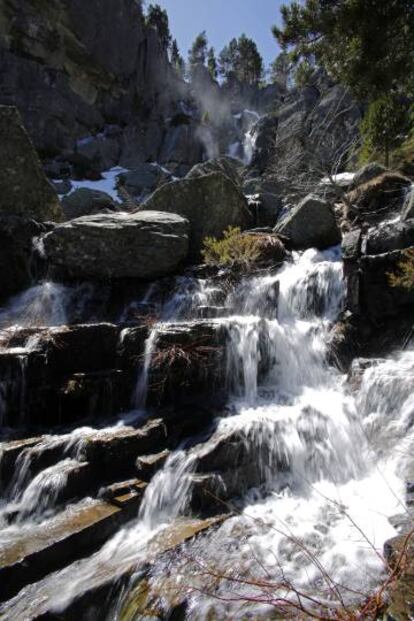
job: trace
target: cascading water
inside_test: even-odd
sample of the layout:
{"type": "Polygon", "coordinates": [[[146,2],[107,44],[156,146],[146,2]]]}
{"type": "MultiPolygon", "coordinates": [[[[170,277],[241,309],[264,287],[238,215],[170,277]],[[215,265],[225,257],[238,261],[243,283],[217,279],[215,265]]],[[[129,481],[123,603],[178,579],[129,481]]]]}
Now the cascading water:
{"type": "MultiPolygon", "coordinates": [[[[205,536],[187,544],[181,553],[163,556],[155,562],[146,583],[152,596],[165,598],[165,577],[168,573],[168,592],[187,598],[186,618],[197,621],[212,618],[267,618],[276,598],[291,598],[286,585],[334,607],[362,600],[381,580],[385,565],[380,559],[383,542],[396,533],[388,518],[404,511],[404,456],[414,445],[412,422],[414,404],[408,378],[414,377],[414,355],[412,350],[373,366],[364,375],[358,393],[351,394],[343,376],[326,364],[328,330],[343,306],[342,262],[339,252],[335,249],[322,253],[311,250],[296,256],[278,274],[247,278],[228,296],[225,306],[232,316],[213,320],[227,332],[227,370],[232,406],[218,421],[210,439],[174,452],[146,489],[137,520],[122,530],[95,554],[45,578],[39,584],[28,587],[1,611],[20,619],[34,600],[48,602],[48,610],[62,610],[70,601],[104,576],[116,576],[132,565],[146,561],[147,544],[186,511],[191,494],[193,475],[202,456],[228,436],[242,444],[248,460],[243,464],[236,515],[205,536]]],[[[161,308],[161,320],[192,319],[199,306],[211,302],[218,290],[205,283],[185,280],[172,300],[161,308]]],[[[146,344],[144,371],[136,388],[135,405],[144,406],[151,359],[161,324],[156,324],[146,344]]],[[[122,598],[110,615],[108,619],[123,618],[122,598]]],[[[67,459],[77,459],[80,452],[71,452],[67,459]]],[[[27,479],[20,489],[31,489],[27,479]]],[[[233,474],[226,472],[227,484],[233,474]]]]}
{"type": "Polygon", "coordinates": [[[236,130],[241,134],[240,138],[229,145],[227,154],[231,157],[238,158],[247,166],[249,165],[252,159],[257,138],[255,130],[255,126],[261,116],[255,111],[245,109],[242,113],[238,113],[233,116],[236,130]]]}
{"type": "Polygon", "coordinates": [[[153,355],[156,345],[158,332],[156,328],[151,330],[150,334],[145,343],[144,360],[142,371],[140,371],[134,392],[132,402],[133,409],[139,410],[145,408],[147,398],[149,374],[153,355]]]}
{"type": "MultiPolygon", "coordinates": [[[[333,606],[362,600],[381,578],[384,567],[381,557],[382,543],[395,532],[387,518],[404,510],[402,482],[398,475],[398,463],[390,445],[378,464],[378,443],[369,432],[377,415],[383,423],[396,396],[400,406],[389,426],[398,429],[396,441],[401,441],[413,410],[412,396],[406,382],[407,370],[414,371],[414,359],[411,353],[373,368],[366,376],[356,402],[344,391],[344,379],[326,365],[326,341],[329,323],[340,311],[343,296],[342,265],[335,250],[324,254],[308,251],[275,277],[254,280],[241,306],[253,314],[255,302],[257,314],[229,319],[231,375],[244,384],[244,395],[236,400],[236,415],[220,420],[216,434],[225,436],[236,431],[250,447],[252,459],[262,462],[262,488],[250,491],[241,501],[241,514],[227,522],[216,532],[188,548],[175,565],[176,578],[169,580],[179,592],[187,584],[190,602],[187,619],[234,618],[250,609],[257,614],[268,612],[269,603],[279,595],[274,590],[250,583],[243,586],[241,578],[260,581],[265,573],[267,583],[278,584],[285,582],[333,606]],[[278,319],[261,319],[261,309],[276,280],[280,286],[278,319]],[[263,339],[266,346],[267,367],[260,382],[260,366],[263,362],[263,339]],[[384,374],[387,378],[388,394],[376,390],[384,374]],[[285,466],[282,473],[278,469],[282,455],[285,466]],[[217,584],[216,575],[229,576],[217,584]]],[[[162,563],[153,570],[152,587],[157,594],[164,568],[162,563]]],[[[404,442],[412,446],[413,436],[404,442]]]]}
{"type": "Polygon", "coordinates": [[[5,308],[0,311],[0,324],[1,328],[24,327],[47,327],[65,325],[74,317],[83,315],[85,305],[93,298],[94,292],[92,287],[87,285],[80,285],[76,287],[65,286],[51,281],[46,281],[32,287],[11,299],[5,308]]]}

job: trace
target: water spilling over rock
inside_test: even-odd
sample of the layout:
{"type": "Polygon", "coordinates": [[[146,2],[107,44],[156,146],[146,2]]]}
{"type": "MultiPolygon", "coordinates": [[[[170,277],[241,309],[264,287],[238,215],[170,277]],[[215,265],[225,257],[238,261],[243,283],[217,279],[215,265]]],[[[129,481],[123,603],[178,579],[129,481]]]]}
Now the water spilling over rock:
{"type": "MultiPolygon", "coordinates": [[[[344,306],[344,283],[339,249],[299,253],[277,273],[243,277],[226,291],[219,281],[180,278],[174,295],[162,302],[154,285],[140,303],[154,305],[161,320],[148,326],[145,346],[141,337],[142,362],[135,369],[129,397],[136,414],[106,428],[77,428],[73,432],[4,443],[1,460],[4,498],[1,514],[3,526],[2,547],[9,554],[3,594],[15,597],[1,607],[4,614],[17,616],[30,609],[29,617],[52,611],[96,610],[96,592],[113,593],[100,613],[122,617],[136,599],[144,573],[147,596],[160,603],[166,564],[175,569],[168,579],[169,597],[161,604],[169,609],[180,597],[185,603],[187,619],[233,618],[246,609],[259,618],[268,614],[279,583],[288,583],[297,590],[323,599],[328,579],[334,581],[329,601],[357,602],[381,580],[384,568],[377,554],[384,541],[395,532],[387,518],[402,511],[404,504],[405,459],[393,450],[397,444],[411,450],[412,397],[405,378],[414,371],[412,352],[362,368],[358,392],[350,394],[344,377],[327,363],[329,329],[344,306]],[[182,415],[166,410],[160,422],[146,422],[145,406],[169,388],[164,381],[182,382],[187,399],[196,385],[199,396],[213,381],[209,358],[221,375],[219,384],[227,401],[227,408],[207,417],[190,405],[188,424],[184,405],[177,406],[182,415]],[[175,530],[193,514],[203,517],[232,512],[233,516],[189,542],[175,530]],[[44,525],[52,532],[59,528],[60,560],[42,572],[39,565],[45,554],[35,534],[44,525]],[[17,574],[12,561],[17,533],[33,543],[32,559],[25,574],[17,574]],[[86,546],[72,528],[79,518],[86,521],[92,534],[104,523],[106,527],[86,546]],[[65,567],[69,559],[66,542],[79,539],[79,549],[94,553],[65,567]],[[212,319],[198,320],[198,310],[218,300],[226,312],[212,319]],[[165,545],[163,532],[177,538],[178,550],[165,545]],[[133,468],[148,480],[139,493],[133,468]],[[134,520],[123,529],[119,525],[132,517],[130,509],[142,504],[134,520]],[[102,500],[81,500],[102,486],[102,500]],[[231,593],[236,590],[238,598],[252,600],[250,604],[234,602],[231,593]],[[123,586],[116,597],[112,588],[118,583],[123,586]],[[262,584],[262,570],[266,570],[267,586],[262,584]],[[35,593],[42,598],[29,605],[35,593]],[[176,434],[178,422],[185,435],[176,434]],[[215,584],[217,573],[226,578],[215,584]],[[61,522],[72,514],[73,522],[61,522]],[[165,550],[160,556],[150,550],[165,550]]],[[[124,356],[133,351],[137,328],[123,328],[119,337],[124,356]]]]}

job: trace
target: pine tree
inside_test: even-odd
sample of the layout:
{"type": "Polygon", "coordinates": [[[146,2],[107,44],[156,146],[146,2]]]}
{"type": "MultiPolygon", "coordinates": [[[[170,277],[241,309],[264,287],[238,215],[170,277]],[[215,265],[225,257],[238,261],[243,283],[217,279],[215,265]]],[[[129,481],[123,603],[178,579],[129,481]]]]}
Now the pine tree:
{"type": "Polygon", "coordinates": [[[286,51],[282,51],[276,58],[273,62],[270,67],[270,82],[279,86],[286,91],[292,78],[292,63],[290,57],[286,51]]]}
{"type": "Polygon", "coordinates": [[[382,96],[370,104],[361,125],[361,133],[364,141],[364,145],[362,154],[363,158],[368,159],[373,155],[378,152],[384,155],[384,163],[388,168],[390,151],[403,141],[409,129],[410,121],[409,107],[405,99],[395,94],[382,96]]]}
{"type": "Polygon", "coordinates": [[[238,41],[238,55],[236,67],[236,74],[240,82],[250,84],[257,84],[261,79],[263,75],[263,61],[261,56],[258,51],[256,43],[244,34],[242,34],[238,41]]]}
{"type": "Polygon", "coordinates": [[[296,0],[281,7],[282,21],[282,28],[274,27],[273,32],[280,45],[292,53],[292,57],[296,64],[306,62],[324,67],[331,76],[350,87],[360,99],[366,98],[373,100],[391,92],[394,87],[401,91],[412,92],[414,87],[414,2],[409,0],[305,0],[300,2],[296,0]]]}
{"type": "Polygon", "coordinates": [[[162,45],[167,50],[171,43],[171,36],[169,26],[169,20],[167,11],[162,9],[159,4],[149,5],[146,20],[147,24],[152,27],[156,28],[162,45]]]}
{"type": "Polygon", "coordinates": [[[190,50],[189,51],[189,61],[190,73],[192,73],[197,66],[201,65],[205,65],[206,61],[207,53],[208,42],[205,30],[198,35],[194,41],[190,50]]]}
{"type": "Polygon", "coordinates": [[[238,39],[232,39],[228,46],[224,47],[219,56],[220,72],[223,77],[228,80],[235,79],[241,83],[252,84],[257,84],[261,79],[263,75],[263,61],[261,56],[254,41],[250,39],[243,33],[238,39]]]}
{"type": "Polygon", "coordinates": [[[180,54],[178,44],[176,39],[173,39],[171,46],[171,53],[170,57],[171,63],[178,76],[184,77],[185,71],[185,64],[184,60],[180,54]]]}
{"type": "Polygon", "coordinates": [[[215,51],[213,47],[211,47],[208,52],[207,59],[207,66],[210,74],[213,80],[217,79],[218,72],[217,67],[217,62],[215,54],[215,51]]]}
{"type": "Polygon", "coordinates": [[[238,44],[237,39],[233,38],[228,45],[224,47],[219,56],[219,69],[220,73],[226,80],[230,80],[234,76],[235,66],[237,61],[238,49],[238,44]]]}

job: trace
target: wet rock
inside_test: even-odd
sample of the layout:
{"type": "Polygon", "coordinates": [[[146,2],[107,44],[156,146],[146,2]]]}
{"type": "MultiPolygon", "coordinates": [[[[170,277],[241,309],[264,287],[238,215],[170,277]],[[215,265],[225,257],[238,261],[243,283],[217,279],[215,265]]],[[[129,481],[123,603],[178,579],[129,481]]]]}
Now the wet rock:
{"type": "Polygon", "coordinates": [[[204,162],[195,165],[187,175],[187,179],[191,179],[204,176],[211,173],[216,172],[222,173],[232,180],[237,186],[240,186],[242,182],[240,174],[242,166],[240,161],[229,156],[223,156],[218,158],[208,160],[204,162]]]}
{"type": "Polygon", "coordinates": [[[269,227],[273,228],[282,209],[282,197],[284,193],[283,183],[273,175],[266,174],[260,177],[251,177],[244,180],[243,187],[243,192],[247,196],[250,210],[253,211],[256,227],[269,227]]]}
{"type": "Polygon", "coordinates": [[[19,113],[15,107],[0,106],[0,158],[2,165],[0,172],[0,212],[33,218],[38,221],[61,221],[62,213],[57,195],[54,189],[47,179],[42,169],[39,158],[27,133],[23,126],[19,113]]]}
{"type": "Polygon", "coordinates": [[[138,456],[156,453],[165,448],[166,444],[166,429],[161,419],[151,420],[143,427],[136,429],[126,428],[114,429],[112,433],[87,439],[84,445],[84,458],[90,463],[92,468],[97,468],[102,481],[106,479],[112,480],[134,474],[135,461],[138,456]]]}
{"type": "Polygon", "coordinates": [[[223,306],[199,306],[197,310],[200,319],[212,319],[220,317],[225,317],[230,315],[231,310],[223,306]]]}
{"type": "Polygon", "coordinates": [[[3,489],[6,489],[12,477],[15,470],[16,463],[20,455],[27,449],[32,448],[38,444],[41,438],[40,436],[35,438],[29,438],[22,440],[16,440],[8,442],[2,442],[0,452],[0,482],[3,489]]]}
{"type": "Polygon", "coordinates": [[[163,213],[155,211],[147,211],[133,214],[107,214],[81,217],[59,226],[41,239],[49,263],[74,278],[89,278],[103,280],[109,279],[130,278],[149,280],[175,272],[186,258],[188,250],[188,221],[174,213],[163,213]]]}
{"type": "Polygon", "coordinates": [[[197,321],[187,324],[171,324],[163,327],[158,330],[156,345],[152,356],[149,377],[149,402],[159,404],[163,403],[174,404],[194,400],[198,401],[202,395],[214,395],[218,400],[225,383],[224,365],[225,361],[225,334],[220,326],[206,321],[197,321]]]}
{"type": "Polygon", "coordinates": [[[362,355],[362,343],[369,338],[369,327],[368,323],[364,324],[357,315],[352,315],[349,311],[337,321],[329,336],[328,343],[328,357],[329,363],[338,368],[343,372],[347,372],[354,358],[359,355],[362,355]]]}
{"type": "Polygon", "coordinates": [[[129,496],[135,492],[143,493],[146,487],[146,483],[140,479],[135,478],[127,481],[119,482],[106,486],[100,490],[100,497],[116,506],[124,507],[128,500],[129,496]]]}
{"type": "Polygon", "coordinates": [[[117,349],[119,363],[122,368],[132,368],[137,369],[145,351],[145,342],[149,335],[150,326],[145,325],[129,328],[125,328],[121,333],[117,349]]]}
{"type": "Polygon", "coordinates": [[[333,210],[327,202],[313,195],[309,195],[290,211],[284,220],[275,227],[275,232],[288,237],[293,248],[298,249],[304,249],[314,247],[322,249],[338,244],[341,240],[341,234],[339,230],[333,210]]]}
{"type": "Polygon", "coordinates": [[[149,481],[153,477],[155,473],[163,467],[171,452],[167,449],[157,454],[142,456],[138,457],[136,461],[136,467],[138,476],[144,481],[149,481]]]}
{"type": "Polygon", "coordinates": [[[384,362],[384,359],[360,358],[355,358],[352,362],[348,375],[347,380],[350,387],[352,391],[358,391],[361,385],[363,376],[365,372],[369,369],[378,365],[384,362]]]}
{"type": "Polygon", "coordinates": [[[108,323],[99,323],[97,324],[82,324],[69,327],[55,328],[51,330],[45,330],[39,334],[40,339],[39,346],[46,354],[50,370],[56,378],[79,372],[92,372],[115,368],[116,352],[120,330],[119,326],[108,323]]]}
{"type": "MultiPolygon", "coordinates": [[[[135,580],[139,581],[130,592],[122,606],[121,615],[148,616],[148,609],[155,609],[167,619],[169,614],[168,610],[175,607],[166,602],[165,581],[160,597],[160,605],[151,598],[147,600],[148,592],[146,584],[146,575],[151,570],[151,565],[157,558],[166,553],[179,554],[181,546],[186,542],[207,531],[211,528],[217,528],[230,514],[223,514],[216,517],[202,520],[192,519],[185,519],[181,520],[155,537],[148,551],[147,563],[139,563],[138,569],[135,573],[135,580]]],[[[127,586],[131,589],[131,580],[135,567],[128,563],[110,569],[106,572],[96,572],[83,584],[81,589],[64,606],[59,614],[69,621],[76,621],[83,617],[90,619],[98,618],[102,612],[102,602],[113,600],[114,592],[127,586]]],[[[51,608],[50,598],[46,597],[40,602],[36,609],[37,618],[54,618],[56,613],[51,608]]],[[[64,577],[68,579],[75,571],[84,569],[74,564],[64,569],[64,577]]],[[[28,598],[34,598],[34,591],[38,589],[37,585],[28,587],[28,598]]],[[[12,601],[6,612],[14,613],[14,606],[12,601]]]]}
{"type": "Polygon", "coordinates": [[[62,199],[62,207],[64,214],[66,220],[71,220],[79,217],[102,213],[112,212],[118,210],[117,206],[111,197],[104,192],[93,190],[86,188],[80,188],[62,199]]]}
{"type": "Polygon", "coordinates": [[[0,302],[4,302],[8,298],[29,287],[32,281],[33,255],[33,240],[49,229],[46,225],[40,224],[31,219],[12,215],[2,215],[0,217],[0,302]]]}
{"type": "MultiPolygon", "coordinates": [[[[11,335],[8,349],[0,351],[0,381],[4,405],[4,423],[14,428],[25,423],[34,426],[54,426],[88,417],[92,419],[112,416],[129,407],[139,368],[142,362],[136,341],[123,351],[119,341],[121,327],[110,324],[88,324],[51,329],[23,330],[11,335]],[[32,351],[24,348],[27,339],[31,339],[32,351]]],[[[140,347],[144,346],[145,338],[143,334],[140,347]]]]}
{"type": "Polygon", "coordinates": [[[210,236],[221,237],[225,229],[231,226],[243,229],[247,228],[251,222],[246,200],[241,192],[228,177],[221,173],[211,173],[202,177],[188,178],[165,185],[159,189],[146,201],[141,206],[142,210],[158,210],[178,214],[190,221],[190,258],[194,260],[199,259],[205,237],[210,236]]]}
{"type": "Polygon", "coordinates": [[[118,531],[120,527],[136,515],[142,498],[143,489],[136,488],[122,501],[122,508],[113,502],[95,501],[86,505],[81,504],[62,516],[57,516],[48,526],[47,532],[42,524],[25,536],[20,538],[18,542],[9,544],[0,550],[0,599],[4,600],[13,596],[24,586],[40,579],[47,574],[62,568],[69,562],[90,554],[118,531]]]}
{"type": "MultiPolygon", "coordinates": [[[[274,477],[276,472],[282,474],[289,470],[289,456],[282,446],[275,451],[263,441],[260,434],[256,437],[254,428],[247,435],[242,431],[236,431],[212,438],[197,452],[196,475],[214,475],[212,479],[206,479],[214,487],[207,487],[211,495],[216,496],[216,500],[223,501],[239,497],[251,488],[265,486],[268,482],[268,476],[274,477]]],[[[202,481],[203,486],[206,481],[204,477],[202,481]]]]}
{"type": "Polygon", "coordinates": [[[229,510],[229,495],[225,485],[221,476],[217,474],[192,475],[192,482],[190,491],[189,506],[194,514],[203,516],[221,513],[229,510]]]}
{"type": "Polygon", "coordinates": [[[76,373],[64,379],[61,385],[57,387],[58,397],[59,418],[63,422],[72,422],[75,411],[91,420],[98,421],[104,419],[109,419],[119,412],[128,410],[131,402],[130,395],[133,389],[134,377],[120,369],[110,369],[102,371],[76,373]]]}
{"type": "Polygon", "coordinates": [[[167,430],[168,444],[170,448],[176,447],[184,440],[195,436],[201,434],[205,437],[211,434],[214,428],[214,421],[218,414],[222,412],[226,402],[225,394],[220,395],[214,390],[209,394],[205,391],[197,395],[192,393],[190,388],[189,392],[183,395],[176,405],[166,404],[167,410],[162,411],[163,420],[167,430]]]}

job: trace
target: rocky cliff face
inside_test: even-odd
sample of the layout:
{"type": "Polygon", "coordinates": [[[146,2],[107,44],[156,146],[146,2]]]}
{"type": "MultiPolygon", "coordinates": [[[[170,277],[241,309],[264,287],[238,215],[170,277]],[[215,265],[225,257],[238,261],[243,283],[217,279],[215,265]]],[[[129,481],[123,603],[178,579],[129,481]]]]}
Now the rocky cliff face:
{"type": "Polygon", "coordinates": [[[50,0],[39,2],[35,0],[0,0],[0,103],[17,105],[38,150],[44,155],[55,155],[63,152],[93,155],[105,165],[116,163],[125,154],[136,160],[144,160],[161,146],[162,128],[166,118],[174,112],[174,105],[184,85],[176,80],[169,65],[167,55],[160,42],[156,30],[146,26],[140,1],[134,0],[50,0]]]}

